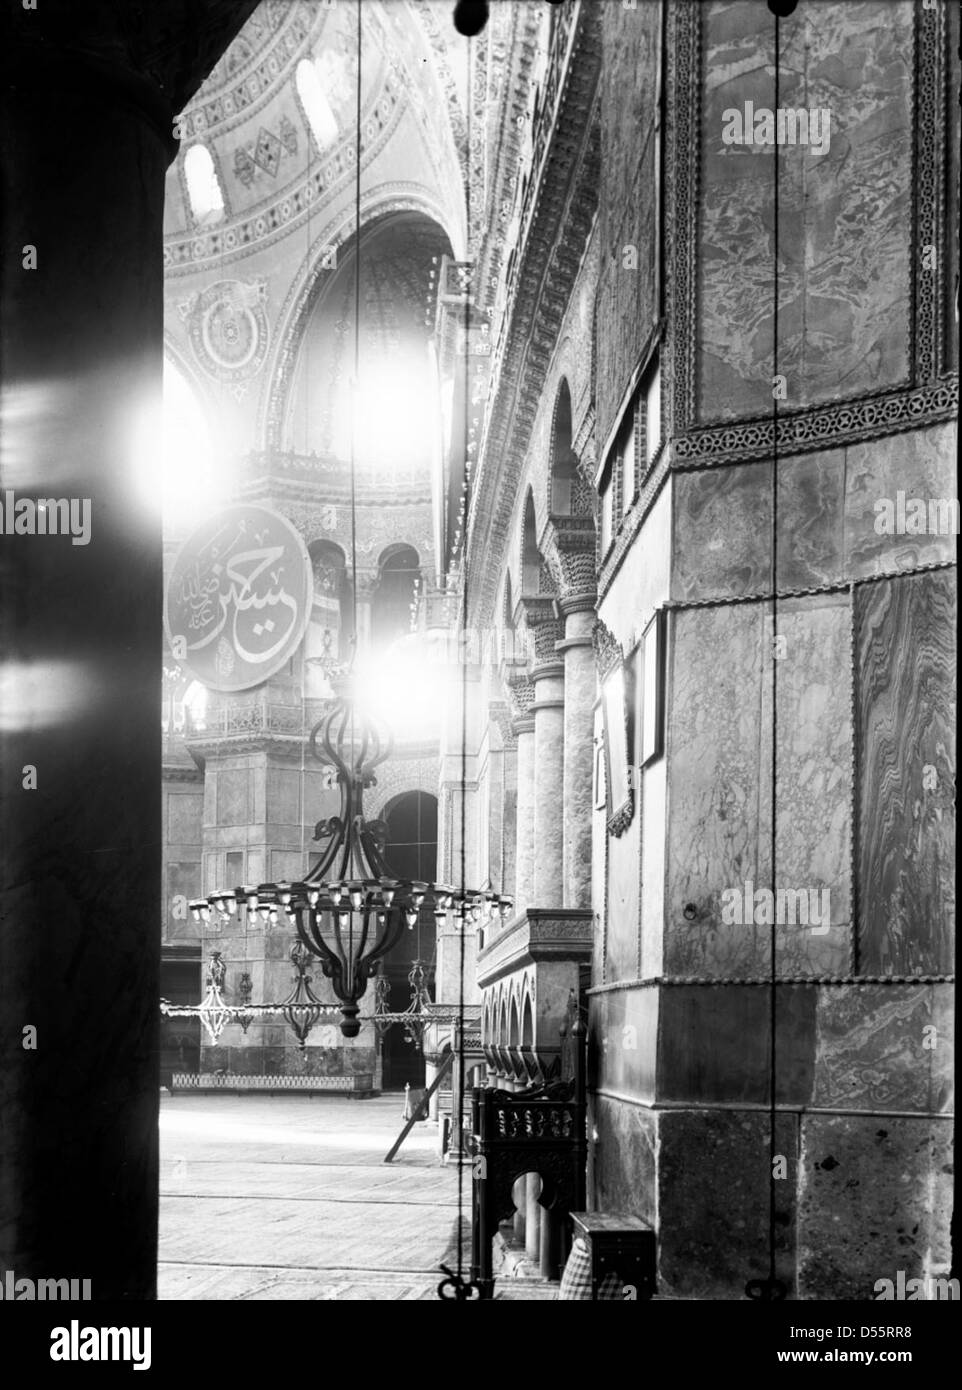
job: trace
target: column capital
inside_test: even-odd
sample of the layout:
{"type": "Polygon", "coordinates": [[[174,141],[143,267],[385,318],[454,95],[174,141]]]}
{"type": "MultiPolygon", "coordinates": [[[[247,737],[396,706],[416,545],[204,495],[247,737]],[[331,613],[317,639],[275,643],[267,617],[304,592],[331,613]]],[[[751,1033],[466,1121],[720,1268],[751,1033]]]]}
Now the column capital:
{"type": "Polygon", "coordinates": [[[563,615],[567,617],[577,613],[588,612],[594,613],[597,605],[597,592],[593,589],[576,593],[563,594],[559,601],[559,606],[563,615]]]}
{"type": "Polygon", "coordinates": [[[541,595],[537,596],[522,596],[520,601],[524,609],[526,625],[533,638],[534,654],[535,663],[551,662],[555,656],[555,643],[564,637],[564,620],[559,611],[558,600],[552,596],[541,595]]]}
{"type": "Polygon", "coordinates": [[[552,659],[536,663],[532,668],[531,677],[536,686],[544,681],[563,679],[565,671],[564,660],[559,658],[553,653],[552,659]]]}

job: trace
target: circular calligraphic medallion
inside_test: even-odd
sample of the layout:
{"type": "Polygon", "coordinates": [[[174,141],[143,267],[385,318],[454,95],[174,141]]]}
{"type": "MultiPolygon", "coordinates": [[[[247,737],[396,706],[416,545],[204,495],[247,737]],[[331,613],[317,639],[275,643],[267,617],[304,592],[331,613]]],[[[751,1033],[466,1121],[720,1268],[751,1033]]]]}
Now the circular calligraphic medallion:
{"type": "Polygon", "coordinates": [[[188,333],[195,356],[208,373],[220,380],[241,381],[255,374],[263,365],[269,342],[269,327],[265,307],[267,289],[265,281],[225,281],[216,282],[186,301],[181,311],[186,320],[188,333]]]}
{"type": "Polygon", "coordinates": [[[174,657],[208,688],[231,693],[260,685],[284,666],[300,645],[309,621],[313,597],[312,569],[308,553],[299,534],[286,518],[260,505],[238,505],[224,509],[195,530],[176,557],[166,588],[165,624],[174,657]]]}

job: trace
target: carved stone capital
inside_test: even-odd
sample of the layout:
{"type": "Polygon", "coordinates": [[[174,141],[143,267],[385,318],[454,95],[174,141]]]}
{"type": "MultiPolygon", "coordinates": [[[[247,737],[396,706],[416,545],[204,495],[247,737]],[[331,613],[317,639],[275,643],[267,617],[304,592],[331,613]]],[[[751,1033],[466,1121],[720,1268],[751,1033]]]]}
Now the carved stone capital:
{"type": "Polygon", "coordinates": [[[551,568],[557,579],[562,601],[575,596],[593,595],[596,589],[596,531],[592,515],[550,515],[542,539],[542,545],[551,568]]]}
{"type": "Polygon", "coordinates": [[[536,664],[551,662],[555,659],[555,644],[564,637],[564,621],[559,612],[556,600],[548,596],[522,596],[520,602],[524,611],[526,626],[533,638],[533,657],[536,664]]]}

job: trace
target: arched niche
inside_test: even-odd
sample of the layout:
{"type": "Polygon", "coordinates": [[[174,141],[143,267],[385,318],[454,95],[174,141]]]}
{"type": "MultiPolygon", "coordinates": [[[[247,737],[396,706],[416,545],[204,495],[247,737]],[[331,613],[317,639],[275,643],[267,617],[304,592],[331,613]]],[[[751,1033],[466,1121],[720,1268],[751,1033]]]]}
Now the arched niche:
{"type": "Polygon", "coordinates": [[[420,559],[417,551],[410,544],[398,543],[388,548],[380,557],[378,565],[378,582],[373,599],[371,619],[372,640],[375,646],[384,647],[411,631],[412,606],[416,593],[416,582],[420,577],[420,559]]]}
{"type": "Polygon", "coordinates": [[[353,456],[360,487],[428,476],[440,445],[440,403],[436,369],[428,349],[433,327],[426,322],[425,307],[429,284],[437,282],[442,256],[452,254],[445,230],[424,213],[388,212],[363,226],[359,238],[351,235],[341,246],[321,248],[310,286],[293,333],[292,372],[284,371],[281,448],[347,469],[353,456]],[[359,245],[360,261],[357,398],[353,401],[356,279],[359,245]]]}
{"type": "Polygon", "coordinates": [[[521,592],[524,597],[537,596],[541,589],[541,577],[542,559],[538,545],[533,494],[529,489],[526,499],[523,517],[522,538],[521,592]]]}
{"type": "Polygon", "coordinates": [[[567,380],[562,377],[556,401],[552,429],[550,460],[550,510],[553,515],[570,515],[574,512],[578,477],[577,469],[578,459],[572,447],[572,415],[570,391],[567,380]]]}
{"type": "Polygon", "coordinates": [[[325,698],[331,694],[328,678],[329,667],[349,659],[353,625],[350,578],[347,572],[346,556],[342,548],[332,541],[317,539],[308,546],[314,585],[311,617],[305,639],[305,695],[310,698],[325,698]]]}

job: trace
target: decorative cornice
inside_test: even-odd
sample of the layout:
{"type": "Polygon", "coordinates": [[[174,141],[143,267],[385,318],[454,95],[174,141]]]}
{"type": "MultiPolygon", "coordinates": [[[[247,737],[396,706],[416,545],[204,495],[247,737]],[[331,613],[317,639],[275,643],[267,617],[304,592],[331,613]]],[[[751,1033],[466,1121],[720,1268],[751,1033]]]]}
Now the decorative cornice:
{"type": "Polygon", "coordinates": [[[481,989],[490,987],[505,975],[532,965],[574,961],[582,964],[590,961],[593,941],[591,912],[586,910],[531,908],[510,923],[478,952],[477,979],[481,989]]]}
{"type": "MultiPolygon", "coordinates": [[[[475,553],[487,555],[503,551],[543,386],[573,286],[581,266],[597,203],[600,138],[596,96],[601,54],[601,27],[598,6],[582,2],[564,8],[565,23],[574,26],[562,67],[552,69],[557,91],[553,109],[546,100],[544,120],[551,118],[550,132],[545,135],[541,166],[529,186],[530,209],[522,209],[522,242],[507,295],[503,334],[498,344],[484,438],[472,500],[469,528],[475,553]]],[[[479,621],[493,611],[500,573],[490,565],[479,574],[474,590],[479,621]]]]}

